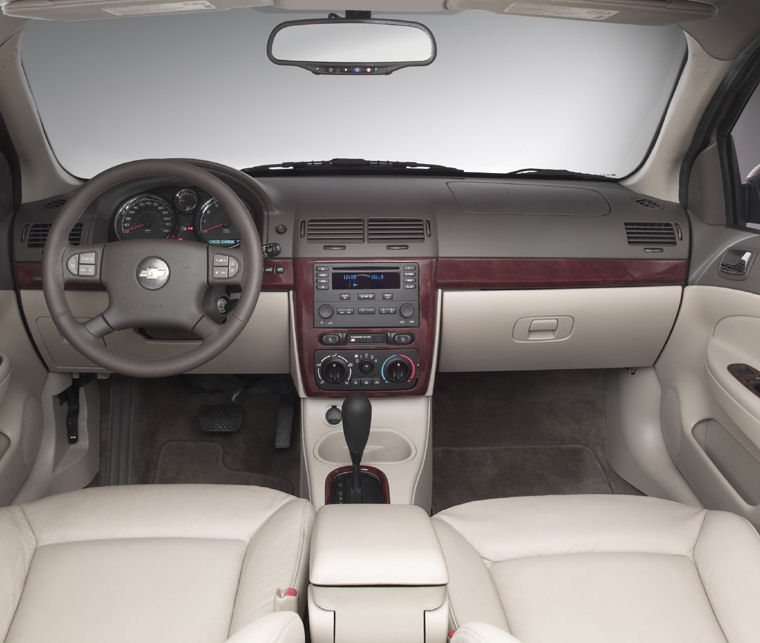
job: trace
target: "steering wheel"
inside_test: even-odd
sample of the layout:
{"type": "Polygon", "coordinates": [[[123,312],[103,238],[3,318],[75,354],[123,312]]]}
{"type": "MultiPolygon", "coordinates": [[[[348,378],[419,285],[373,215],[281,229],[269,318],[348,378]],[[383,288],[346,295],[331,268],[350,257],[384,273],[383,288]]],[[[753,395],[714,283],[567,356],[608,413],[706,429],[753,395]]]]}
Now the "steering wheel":
{"type": "Polygon", "coordinates": [[[185,162],[174,160],[143,160],[116,166],[98,175],[78,189],[66,203],[50,230],[43,256],[43,290],[48,307],[59,330],[72,345],[90,360],[111,371],[137,377],[161,377],[179,374],[200,366],[220,353],[240,334],[252,315],[260,292],[263,270],[261,241],[253,219],[245,205],[230,187],[210,172],[185,162]],[[90,204],[110,189],[129,181],[159,176],[175,179],[202,189],[220,202],[241,237],[241,247],[208,246],[202,243],[161,239],[119,241],[102,244],[73,246],[68,243],[69,232],[90,204]],[[176,356],[149,358],[126,356],[109,349],[103,338],[113,331],[147,326],[176,328],[192,332],[201,339],[198,345],[187,352],[176,356]],[[65,298],[64,286],[70,283],[105,287],[110,301],[106,310],[85,322],[75,319],[65,298]],[[219,323],[204,312],[204,296],[212,286],[239,286],[242,292],[236,307],[219,323]]]}

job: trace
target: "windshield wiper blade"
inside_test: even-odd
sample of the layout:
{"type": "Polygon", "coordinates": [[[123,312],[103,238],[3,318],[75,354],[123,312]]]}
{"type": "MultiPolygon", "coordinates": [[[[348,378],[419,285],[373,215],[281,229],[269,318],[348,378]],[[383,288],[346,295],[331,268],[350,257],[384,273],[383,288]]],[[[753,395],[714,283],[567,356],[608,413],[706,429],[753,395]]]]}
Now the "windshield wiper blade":
{"type": "Polygon", "coordinates": [[[442,173],[451,174],[464,174],[463,170],[453,167],[429,163],[421,163],[413,161],[393,161],[369,160],[358,158],[335,158],[330,160],[312,161],[293,161],[275,164],[260,165],[248,168],[243,171],[254,173],[258,172],[301,171],[309,172],[332,171],[355,171],[359,172],[368,171],[396,171],[427,172],[434,174],[442,173]]]}
{"type": "Polygon", "coordinates": [[[616,181],[614,177],[589,173],[578,172],[562,169],[525,168],[502,174],[503,177],[524,177],[544,179],[576,179],[587,180],[610,181],[616,181]]]}

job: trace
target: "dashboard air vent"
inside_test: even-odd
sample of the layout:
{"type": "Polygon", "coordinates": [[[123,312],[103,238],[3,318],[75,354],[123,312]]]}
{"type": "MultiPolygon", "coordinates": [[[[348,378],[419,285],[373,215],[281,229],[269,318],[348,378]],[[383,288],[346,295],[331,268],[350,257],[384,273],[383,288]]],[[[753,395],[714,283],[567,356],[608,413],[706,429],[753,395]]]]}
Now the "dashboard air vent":
{"type": "Polygon", "coordinates": [[[328,242],[351,243],[360,243],[364,242],[364,223],[362,219],[339,219],[311,219],[306,222],[306,239],[310,242],[328,242]]]}
{"type": "Polygon", "coordinates": [[[51,200],[47,202],[43,205],[43,209],[52,210],[61,208],[66,202],[65,198],[60,197],[51,200]]]}
{"type": "Polygon", "coordinates": [[[672,223],[646,222],[626,222],[625,227],[627,239],[629,245],[657,246],[667,245],[676,245],[676,232],[672,223]]]}
{"type": "Polygon", "coordinates": [[[425,225],[423,219],[386,218],[382,219],[369,219],[367,226],[367,235],[369,243],[423,242],[425,239],[425,225]]]}
{"type": "Polygon", "coordinates": [[[650,209],[654,209],[656,210],[663,209],[663,207],[660,203],[653,199],[647,198],[638,198],[633,201],[643,207],[650,209]]]}
{"type": "MultiPolygon", "coordinates": [[[[26,246],[29,248],[43,248],[47,239],[51,225],[50,223],[36,223],[31,225],[26,236],[26,246]]],[[[76,246],[80,245],[82,234],[82,223],[77,223],[69,234],[69,244],[76,246]]]]}

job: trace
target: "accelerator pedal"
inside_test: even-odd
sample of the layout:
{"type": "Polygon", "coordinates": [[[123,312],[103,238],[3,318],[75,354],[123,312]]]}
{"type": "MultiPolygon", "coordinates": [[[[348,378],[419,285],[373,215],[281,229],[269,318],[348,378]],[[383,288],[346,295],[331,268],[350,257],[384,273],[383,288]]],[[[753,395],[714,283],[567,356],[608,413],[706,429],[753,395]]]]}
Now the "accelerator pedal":
{"type": "Polygon", "coordinates": [[[198,418],[201,430],[206,433],[233,433],[239,431],[242,426],[244,419],[244,409],[240,404],[233,404],[223,405],[205,405],[200,407],[198,413],[198,418]]]}
{"type": "Polygon", "coordinates": [[[275,449],[287,449],[291,446],[296,399],[290,396],[282,395],[280,401],[276,422],[275,449]]]}

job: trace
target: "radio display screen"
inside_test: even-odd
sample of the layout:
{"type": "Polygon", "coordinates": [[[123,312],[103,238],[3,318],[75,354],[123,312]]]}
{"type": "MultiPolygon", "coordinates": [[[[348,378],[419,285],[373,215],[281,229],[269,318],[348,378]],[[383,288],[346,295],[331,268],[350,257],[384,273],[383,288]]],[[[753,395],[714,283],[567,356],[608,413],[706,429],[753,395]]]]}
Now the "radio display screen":
{"type": "Polygon", "coordinates": [[[400,289],[400,273],[397,271],[347,272],[338,272],[334,271],[332,274],[332,289],[337,290],[362,289],[400,289]]]}

